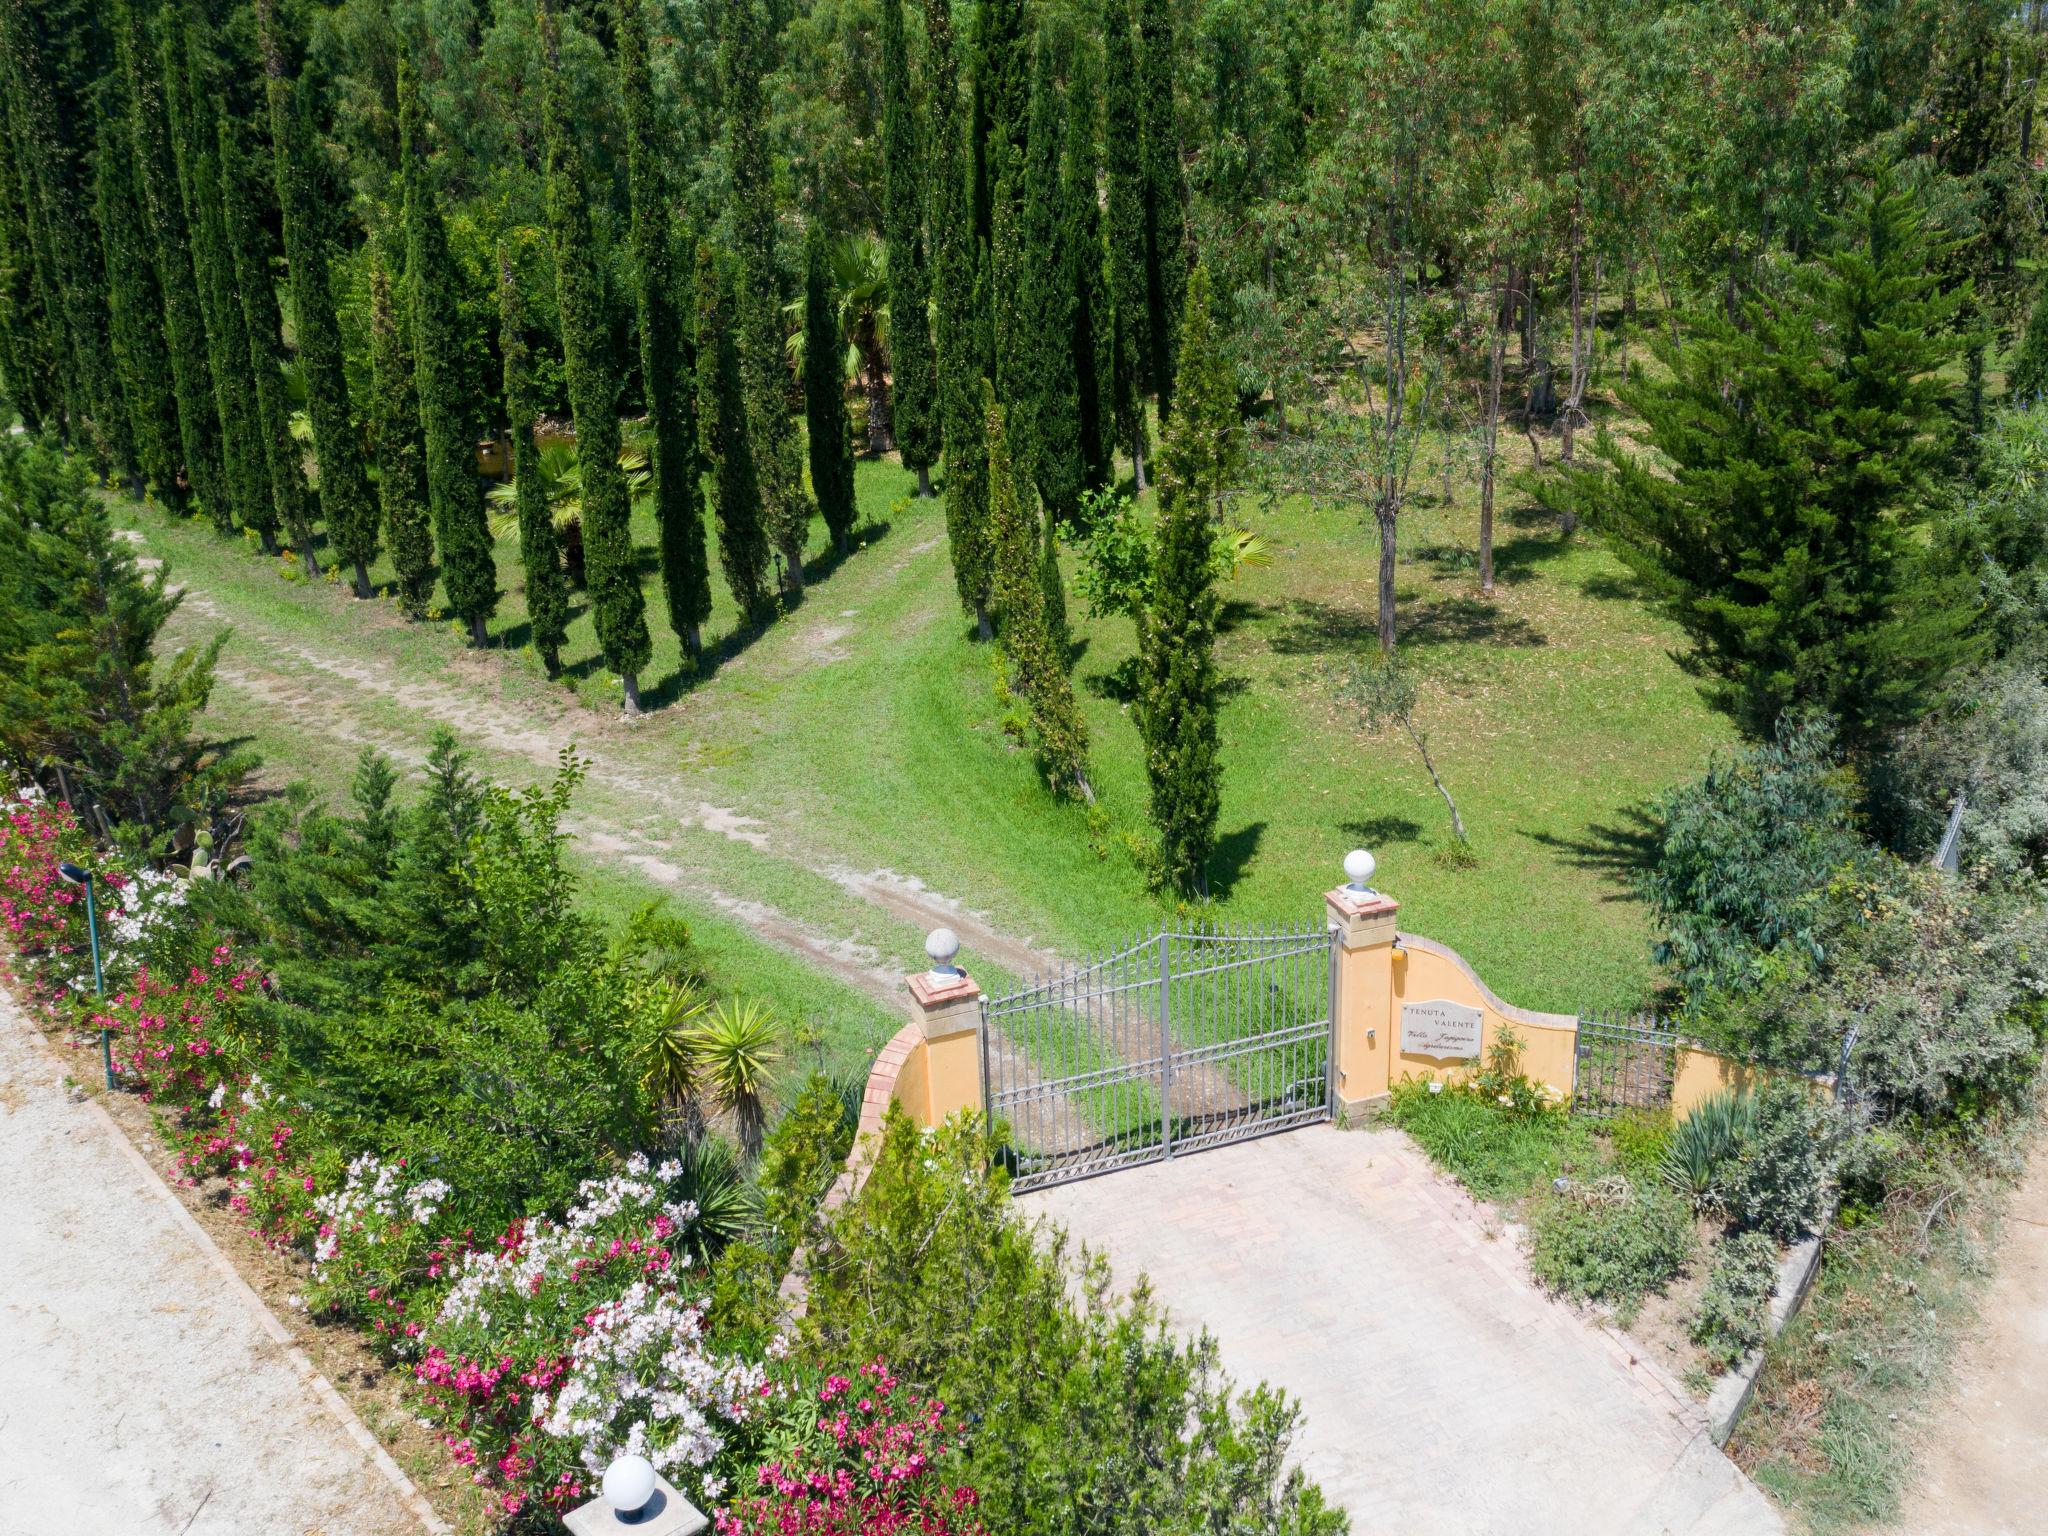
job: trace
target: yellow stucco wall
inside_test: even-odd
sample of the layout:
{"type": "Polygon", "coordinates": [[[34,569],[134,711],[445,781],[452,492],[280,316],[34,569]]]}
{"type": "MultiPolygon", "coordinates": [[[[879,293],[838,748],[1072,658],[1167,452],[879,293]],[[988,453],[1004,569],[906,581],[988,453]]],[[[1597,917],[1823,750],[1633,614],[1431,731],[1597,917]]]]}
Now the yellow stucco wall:
{"type": "Polygon", "coordinates": [[[1390,1083],[1426,1074],[1449,1080],[1460,1080],[1482,1065],[1484,1052],[1493,1045],[1503,1027],[1511,1028],[1523,1045],[1522,1071],[1566,1096],[1572,1091],[1577,1019],[1567,1015],[1544,1014],[1513,1007],[1492,994],[1454,951],[1418,936],[1402,935],[1402,950],[1391,957],[1391,1043],[1398,1048],[1400,1010],[1403,1004],[1445,1000],[1478,1009],[1482,1015],[1480,1059],[1442,1059],[1396,1049],[1390,1066],[1390,1083]]]}
{"type": "Polygon", "coordinates": [[[929,1126],[939,1123],[932,1116],[929,1068],[929,1045],[920,1037],[912,1043],[904,1060],[897,1069],[892,1095],[912,1120],[920,1125],[929,1126]]]}

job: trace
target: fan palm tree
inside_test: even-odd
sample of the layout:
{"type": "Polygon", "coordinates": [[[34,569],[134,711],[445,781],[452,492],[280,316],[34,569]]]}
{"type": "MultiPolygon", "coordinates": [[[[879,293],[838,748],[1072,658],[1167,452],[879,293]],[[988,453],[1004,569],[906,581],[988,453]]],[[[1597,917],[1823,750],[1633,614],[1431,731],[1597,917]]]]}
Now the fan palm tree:
{"type": "MultiPolygon", "coordinates": [[[[847,345],[846,368],[857,376],[866,405],[868,452],[877,457],[893,447],[888,368],[889,313],[886,247],[873,235],[835,238],[830,244],[830,266],[839,330],[847,345]]],[[[790,361],[800,377],[804,362],[804,301],[801,295],[784,306],[790,361]]]]}
{"type": "Polygon", "coordinates": [[[741,1148],[750,1160],[758,1156],[765,1136],[771,1075],[782,1057],[777,1045],[780,1031],[769,1009],[750,999],[726,999],[698,1019],[686,1032],[700,1085],[720,1111],[732,1114],[741,1148]]]}
{"type": "MultiPolygon", "coordinates": [[[[583,557],[580,516],[582,494],[580,464],[573,440],[552,439],[537,446],[536,462],[563,552],[567,573],[573,585],[583,585],[583,557]]],[[[646,432],[627,423],[618,461],[627,478],[629,494],[637,511],[652,493],[646,432]]],[[[500,540],[516,536],[518,521],[516,481],[504,480],[487,491],[487,519],[493,539],[500,540]]]]}

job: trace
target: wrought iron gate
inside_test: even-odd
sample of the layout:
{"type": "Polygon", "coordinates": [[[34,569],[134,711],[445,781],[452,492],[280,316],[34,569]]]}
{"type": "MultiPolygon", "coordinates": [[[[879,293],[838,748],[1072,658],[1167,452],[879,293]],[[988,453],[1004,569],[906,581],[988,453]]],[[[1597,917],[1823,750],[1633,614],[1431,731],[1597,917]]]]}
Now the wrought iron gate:
{"type": "Polygon", "coordinates": [[[1576,1034],[1573,1105],[1575,1112],[1601,1118],[1625,1108],[1661,1109],[1671,1103],[1679,1038],[1677,1031],[1663,1027],[1655,1015],[1637,1014],[1623,1018],[1614,1014],[1581,1013],[1576,1034]]]}
{"type": "Polygon", "coordinates": [[[1322,924],[1258,930],[1167,930],[1096,958],[1041,975],[1008,996],[982,999],[984,1099],[993,1117],[1008,1124],[1014,1150],[1014,1188],[1025,1189],[1063,1182],[1330,1118],[1332,1101],[1332,936],[1322,924]]]}

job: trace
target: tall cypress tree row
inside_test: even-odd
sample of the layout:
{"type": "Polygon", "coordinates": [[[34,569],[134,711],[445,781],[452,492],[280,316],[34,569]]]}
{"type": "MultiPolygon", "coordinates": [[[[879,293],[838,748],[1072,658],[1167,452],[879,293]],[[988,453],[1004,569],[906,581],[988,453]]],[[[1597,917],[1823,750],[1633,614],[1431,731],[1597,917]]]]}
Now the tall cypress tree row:
{"type": "Polygon", "coordinates": [[[1028,704],[1040,767],[1055,794],[1078,794],[1092,803],[1094,797],[1086,774],[1087,733],[1074,699],[1063,649],[1049,626],[1042,559],[1042,533],[1028,476],[1012,461],[1007,445],[1003,410],[996,404],[992,387],[984,384],[994,575],[993,589],[1003,651],[1009,665],[1011,686],[1028,704]]]}
{"type": "MultiPolygon", "coordinates": [[[[458,277],[426,156],[425,122],[416,81],[406,54],[400,53],[398,87],[408,306],[412,328],[430,509],[441,565],[441,580],[450,608],[467,623],[473,647],[488,643],[488,622],[499,597],[490,536],[484,511],[476,463],[476,423],[470,419],[462,373],[463,346],[457,297],[458,277]]],[[[594,485],[585,466],[586,523],[593,494],[602,501],[602,483],[594,485]]],[[[617,475],[616,420],[613,416],[610,468],[617,475]]]]}
{"type": "MultiPolygon", "coordinates": [[[[295,83],[286,75],[283,42],[274,12],[275,0],[255,0],[271,141],[275,156],[275,186],[279,201],[294,334],[305,385],[318,477],[319,508],[331,542],[342,551],[374,549],[378,510],[370,494],[352,414],[341,337],[330,286],[327,215],[321,199],[317,141],[295,83]]],[[[355,589],[358,598],[373,596],[365,570],[357,570],[355,589]]]]}
{"type": "MultiPolygon", "coordinates": [[[[223,116],[218,135],[224,208],[256,400],[258,433],[266,470],[268,505],[248,504],[241,509],[244,523],[266,538],[281,524],[290,538],[310,553],[313,536],[312,504],[302,469],[301,450],[290,429],[291,405],[283,372],[284,358],[281,318],[262,213],[271,202],[269,182],[256,147],[245,141],[246,128],[223,116]]],[[[375,551],[345,546],[339,529],[329,528],[330,546],[337,557],[355,563],[360,579],[367,579],[362,566],[375,551]]]]}
{"type": "Polygon", "coordinates": [[[1066,239],[1062,181],[1063,110],[1049,32],[1041,28],[1034,62],[1030,124],[1023,168],[1015,286],[997,291],[1016,294],[1021,311],[1012,328],[1018,361],[1013,410],[1018,461],[1029,472],[1052,523],[1069,522],[1076,516],[1083,479],[1078,394],[1073,347],[1077,295],[1076,258],[1066,239]]]}
{"type": "Polygon", "coordinates": [[[995,187],[1000,174],[992,141],[999,137],[1013,154],[1023,152],[1027,128],[1031,67],[1029,14],[1026,0],[983,0],[977,8],[973,46],[971,112],[969,123],[975,239],[984,244],[993,243],[995,187]]]}
{"type": "Polygon", "coordinates": [[[764,624],[774,614],[767,576],[769,553],[760,515],[760,498],[742,389],[740,361],[732,327],[729,284],[708,244],[700,243],[696,255],[698,407],[701,452],[713,478],[719,559],[728,586],[748,625],[764,624]]]}
{"type": "Polygon", "coordinates": [[[653,467],[663,586],[671,625],[692,660],[702,655],[701,627],[711,613],[709,573],[701,505],[701,465],[698,461],[693,347],[684,322],[681,276],[675,268],[676,237],[671,223],[672,195],[666,170],[668,144],[658,125],[641,0],[617,0],[616,19],[621,93],[626,126],[632,249],[642,371],[653,434],[653,467]]]}
{"type": "Polygon", "coordinates": [[[1103,0],[1106,88],[1105,110],[1108,276],[1112,331],[1111,340],[1110,404],[1118,439],[1132,458],[1135,486],[1142,495],[1146,485],[1147,433],[1144,399],[1150,388],[1152,348],[1148,281],[1146,191],[1142,109],[1129,0],[1103,0]]]}
{"type": "Polygon", "coordinates": [[[1139,78],[1143,126],[1146,222],[1145,231],[1151,382],[1158,399],[1161,422],[1170,414],[1187,280],[1185,191],[1175,106],[1176,44],[1169,0],[1138,0],[1140,33],[1139,78]]]}
{"type": "Polygon", "coordinates": [[[29,189],[25,157],[19,149],[15,123],[21,107],[11,93],[0,92],[0,381],[29,431],[39,433],[61,416],[61,405],[55,385],[54,342],[50,335],[43,289],[37,273],[28,203],[29,189]]]}
{"type": "Polygon", "coordinates": [[[136,176],[144,192],[153,243],[154,260],[164,303],[164,329],[177,404],[184,471],[193,493],[218,526],[225,528],[230,501],[224,485],[220,418],[208,356],[202,307],[190,253],[191,242],[181,199],[161,77],[148,43],[137,0],[116,0],[117,45],[127,81],[136,176]]]}
{"type": "MultiPolygon", "coordinates": [[[[268,470],[257,424],[257,407],[247,334],[228,241],[220,174],[216,83],[201,71],[207,63],[204,46],[178,4],[163,11],[159,56],[187,226],[192,235],[192,258],[204,318],[215,403],[221,425],[223,472],[230,505],[215,509],[215,524],[225,533],[239,521],[254,530],[268,524],[272,501],[268,470]]],[[[308,576],[320,572],[310,530],[289,530],[308,576]]]]}
{"type": "Polygon", "coordinates": [[[639,714],[638,676],[652,654],[630,525],[630,499],[619,457],[618,381],[609,366],[602,278],[598,269],[584,165],[561,74],[559,22],[551,0],[542,0],[539,15],[545,69],[543,81],[547,208],[556,261],[558,298],[564,353],[581,480],[586,579],[598,641],[607,666],[621,678],[626,715],[639,714]]]}
{"type": "Polygon", "coordinates": [[[1062,175],[1062,235],[1071,268],[1074,297],[1071,354],[1077,416],[1077,442],[1084,484],[1093,489],[1111,485],[1116,425],[1111,416],[1112,311],[1108,288],[1097,141],[1098,101],[1094,55],[1084,39],[1077,41],[1070,64],[1062,175]]]}
{"type": "Polygon", "coordinates": [[[1236,387],[1212,327],[1207,272],[1197,267],[1185,297],[1176,412],[1163,434],[1158,477],[1160,511],[1159,548],[1153,586],[1140,631],[1141,693],[1137,715],[1144,742],[1153,821],[1160,831],[1163,876],[1181,893],[1207,895],[1207,864],[1214,849],[1220,805],[1218,749],[1219,683],[1213,650],[1219,602],[1215,591],[1214,514],[1235,463],[1237,448],[1236,387]]]}
{"type": "Polygon", "coordinates": [[[378,466],[378,485],[385,544],[392,560],[400,605],[410,618],[425,618],[436,577],[425,459],[409,318],[400,314],[382,249],[373,252],[371,273],[372,419],[378,466]]]}
{"type": "Polygon", "coordinates": [[[981,639],[990,638],[989,601],[991,566],[987,524],[985,416],[980,395],[983,380],[976,308],[976,258],[966,146],[951,20],[951,0],[926,0],[928,84],[932,131],[930,223],[934,274],[938,397],[945,457],[945,490],[948,540],[957,587],[964,609],[975,615],[981,639]]]}
{"type": "Polygon", "coordinates": [[[183,511],[186,490],[178,478],[179,432],[174,392],[162,387],[170,372],[163,330],[163,304],[136,180],[123,72],[113,69],[103,79],[98,124],[99,143],[96,159],[96,200],[104,267],[108,276],[108,320],[121,387],[129,415],[140,478],[169,509],[183,511]]]}
{"type": "Polygon", "coordinates": [[[822,226],[814,221],[806,232],[804,391],[808,433],[808,450],[813,491],[837,550],[844,554],[856,516],[854,463],[845,397],[844,347],[835,315],[827,240],[822,226]]]}
{"type": "MultiPolygon", "coordinates": [[[[501,245],[498,255],[500,286],[500,344],[504,367],[504,388],[515,457],[515,495],[526,604],[534,646],[551,677],[558,674],[568,615],[568,588],[557,534],[539,466],[534,424],[538,415],[522,299],[509,251],[501,245]]],[[[690,457],[693,475],[695,458],[693,447],[690,457]]]]}
{"type": "Polygon", "coordinates": [[[937,384],[929,323],[930,276],[924,226],[929,185],[919,111],[913,96],[902,0],[883,0],[881,33],[884,95],[885,227],[890,309],[890,353],[895,439],[903,464],[917,474],[919,496],[931,496],[930,468],[939,455],[942,437],[936,397],[937,384]]]}
{"type": "Polygon", "coordinates": [[[812,507],[803,489],[795,433],[784,401],[788,381],[775,250],[775,209],[766,138],[762,78],[767,69],[765,21],[759,0],[728,0],[720,49],[720,72],[732,181],[732,211],[739,261],[737,329],[751,445],[761,497],[764,526],[781,555],[784,589],[792,598],[801,596],[804,584],[803,555],[812,507]]]}

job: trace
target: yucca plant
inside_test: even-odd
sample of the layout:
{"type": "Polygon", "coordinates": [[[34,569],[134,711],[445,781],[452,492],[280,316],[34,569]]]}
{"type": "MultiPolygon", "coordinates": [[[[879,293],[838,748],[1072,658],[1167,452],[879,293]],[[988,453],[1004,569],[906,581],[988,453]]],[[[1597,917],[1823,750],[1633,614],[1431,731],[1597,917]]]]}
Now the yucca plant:
{"type": "Polygon", "coordinates": [[[704,1138],[683,1148],[676,1157],[681,1171],[667,1186],[671,1196],[687,1200],[696,1207],[696,1219],[679,1234],[678,1246],[692,1267],[707,1266],[732,1243],[748,1236],[758,1224],[759,1199],[726,1141],[716,1138],[704,1138]]]}
{"type": "Polygon", "coordinates": [[[689,1041],[703,1089],[720,1110],[731,1114],[742,1150],[750,1160],[758,1157],[765,1135],[771,1077],[781,1058],[778,1024],[767,1008],[751,999],[724,999],[689,1030],[689,1041]]]}
{"type": "Polygon", "coordinates": [[[1659,1168],[1664,1182],[1691,1201],[1696,1212],[1707,1210],[1723,1204],[1725,1178],[1756,1126],[1756,1100],[1745,1090],[1728,1090],[1706,1099],[1673,1128],[1659,1168]]]}
{"type": "Polygon", "coordinates": [[[648,1100],[660,1108],[665,1141],[693,1145],[701,1139],[705,1125],[702,1104],[703,1075],[693,1033],[711,1007],[709,998],[695,985],[660,977],[647,984],[634,1004],[642,1033],[641,1080],[648,1100]]]}

